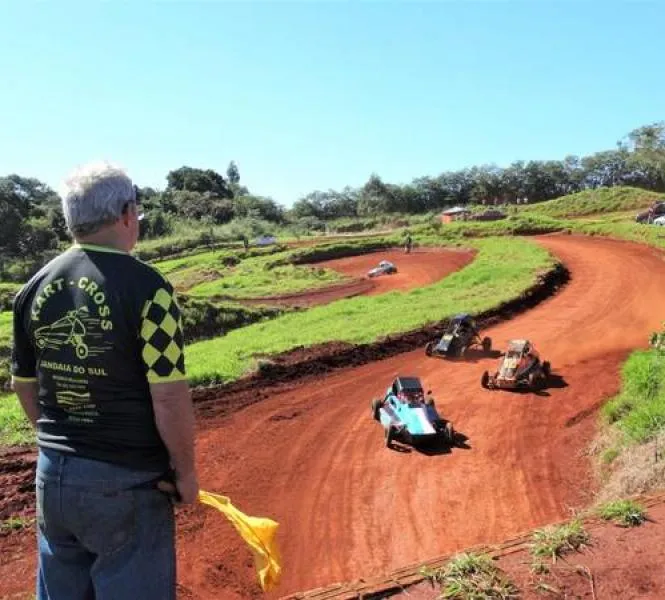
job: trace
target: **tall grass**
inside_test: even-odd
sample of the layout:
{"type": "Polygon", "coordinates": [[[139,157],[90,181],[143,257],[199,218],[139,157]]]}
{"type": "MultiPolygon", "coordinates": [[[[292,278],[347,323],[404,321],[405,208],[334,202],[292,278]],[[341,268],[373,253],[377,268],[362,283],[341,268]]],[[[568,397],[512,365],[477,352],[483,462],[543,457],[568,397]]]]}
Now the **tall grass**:
{"type": "Polygon", "coordinates": [[[17,283],[0,282],[0,311],[7,311],[11,309],[13,300],[14,297],[21,287],[21,284],[17,283]]]}
{"type": "Polygon", "coordinates": [[[291,313],[268,322],[249,326],[232,332],[224,337],[191,345],[186,352],[187,367],[192,383],[227,382],[238,378],[255,367],[257,356],[275,354],[298,347],[333,341],[342,341],[352,343],[369,343],[385,335],[411,331],[430,323],[440,321],[460,311],[476,313],[489,309],[517,296],[535,282],[537,275],[551,267],[555,261],[546,250],[523,239],[493,238],[472,242],[478,253],[473,263],[435,284],[405,292],[393,292],[378,296],[352,298],[313,308],[301,313],[291,313]]]}
{"type": "Polygon", "coordinates": [[[188,291],[193,297],[206,297],[225,296],[233,298],[254,297],[260,297],[298,292],[323,287],[343,280],[347,278],[330,269],[289,265],[271,267],[265,259],[247,259],[236,267],[220,273],[218,277],[193,286],[188,291]]]}
{"type": "Polygon", "coordinates": [[[1,348],[6,347],[11,343],[13,328],[13,319],[11,311],[4,311],[0,313],[0,357],[2,354],[1,348]]]}
{"type": "Polygon", "coordinates": [[[622,389],[619,395],[610,401],[603,407],[602,412],[608,424],[612,424],[625,435],[626,441],[641,443],[647,441],[665,428],[665,355],[657,350],[635,351],[622,367],[622,389]]]}
{"type": "Polygon", "coordinates": [[[637,188],[625,186],[618,186],[610,188],[600,188],[592,190],[587,190],[548,201],[527,206],[521,209],[521,214],[527,214],[531,213],[558,218],[563,218],[608,213],[646,208],[654,202],[665,200],[665,195],[637,188]]]}
{"type": "Polygon", "coordinates": [[[445,224],[440,222],[433,223],[413,229],[414,234],[413,238],[415,243],[439,245],[444,241],[461,243],[470,238],[477,238],[503,236],[532,235],[541,234],[564,230],[566,226],[565,222],[537,214],[510,216],[500,221],[459,221],[445,224]]]}
{"type": "Polygon", "coordinates": [[[9,364],[10,350],[13,332],[12,313],[9,311],[0,312],[0,396],[8,387],[10,375],[9,368],[9,364]]]}
{"type": "Polygon", "coordinates": [[[34,443],[35,437],[34,431],[24,413],[16,396],[14,395],[0,395],[0,447],[16,445],[25,445],[34,443]]]}

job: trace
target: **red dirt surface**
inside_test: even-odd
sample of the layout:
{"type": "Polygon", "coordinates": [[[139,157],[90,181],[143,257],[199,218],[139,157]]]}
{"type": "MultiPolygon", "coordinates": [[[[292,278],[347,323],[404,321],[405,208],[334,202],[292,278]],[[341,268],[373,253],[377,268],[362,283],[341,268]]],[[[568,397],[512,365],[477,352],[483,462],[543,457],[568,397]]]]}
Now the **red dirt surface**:
{"type": "MultiPolygon", "coordinates": [[[[562,557],[554,564],[550,560],[545,562],[550,570],[550,574],[536,575],[529,571],[533,559],[525,546],[532,540],[527,538],[521,548],[500,554],[495,564],[518,588],[521,600],[601,600],[608,599],[631,600],[663,600],[665,587],[665,501],[648,508],[648,521],[638,527],[624,528],[611,523],[597,522],[584,526],[591,538],[590,545],[562,557]]],[[[440,591],[428,581],[407,588],[404,592],[390,596],[391,600],[434,600],[439,597],[440,591]]]]}
{"type": "Polygon", "coordinates": [[[465,266],[473,260],[475,252],[466,250],[417,249],[408,254],[398,250],[383,250],[361,255],[315,263],[317,267],[328,268],[353,278],[351,281],[305,292],[241,300],[247,304],[268,304],[296,306],[311,306],[325,304],[341,299],[361,295],[374,295],[396,290],[404,291],[432,284],[465,266]],[[381,260],[387,260],[396,265],[398,272],[390,275],[384,275],[370,279],[366,277],[367,272],[378,265],[381,260]]]}
{"type": "MultiPolygon", "coordinates": [[[[496,358],[454,363],[425,357],[423,349],[283,387],[282,392],[255,391],[265,398],[237,413],[205,419],[197,444],[202,489],[228,495],[237,507],[251,515],[268,516],[279,522],[284,575],[278,590],[267,595],[272,598],[341,581],[388,572],[398,567],[481,543],[494,543],[530,528],[568,517],[568,508],[589,503],[596,485],[587,460],[581,452],[595,432],[595,409],[619,388],[619,366],[632,349],[646,346],[649,334],[665,319],[665,264],[660,253],[636,244],[572,236],[546,236],[538,239],[568,265],[572,279],[560,293],[527,313],[486,330],[500,350],[511,337],[529,337],[551,363],[559,383],[541,394],[484,391],[479,385],[481,372],[496,365],[496,358]],[[468,439],[464,447],[429,455],[406,448],[391,451],[384,447],[381,427],[370,418],[370,403],[398,373],[418,375],[433,391],[440,409],[468,439]]],[[[250,552],[226,520],[210,507],[196,506],[179,512],[179,597],[204,600],[261,597],[250,552]]],[[[26,533],[0,538],[0,595],[31,589],[34,569],[34,535],[26,533]]]]}

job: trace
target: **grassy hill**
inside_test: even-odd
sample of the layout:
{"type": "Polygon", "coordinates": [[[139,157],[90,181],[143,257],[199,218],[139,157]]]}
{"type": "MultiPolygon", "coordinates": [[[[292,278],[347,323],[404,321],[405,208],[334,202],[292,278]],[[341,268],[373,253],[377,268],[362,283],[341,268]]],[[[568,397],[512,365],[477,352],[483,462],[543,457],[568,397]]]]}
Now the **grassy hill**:
{"type": "Polygon", "coordinates": [[[644,209],[656,201],[665,201],[665,195],[636,188],[623,186],[611,188],[602,188],[584,191],[526,207],[520,212],[525,213],[536,213],[556,218],[564,218],[644,209]]]}

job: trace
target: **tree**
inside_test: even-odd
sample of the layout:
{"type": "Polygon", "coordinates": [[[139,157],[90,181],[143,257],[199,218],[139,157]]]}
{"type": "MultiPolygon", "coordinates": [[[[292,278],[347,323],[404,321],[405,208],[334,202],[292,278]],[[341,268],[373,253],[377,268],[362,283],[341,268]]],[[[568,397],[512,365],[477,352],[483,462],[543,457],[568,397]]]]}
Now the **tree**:
{"type": "Polygon", "coordinates": [[[228,187],[226,182],[220,174],[210,169],[206,170],[198,169],[184,166],[180,168],[169,172],[167,176],[167,190],[172,191],[181,191],[196,192],[202,194],[209,193],[219,198],[233,198],[232,192],[228,187]]]}
{"type": "Polygon", "coordinates": [[[234,212],[237,217],[244,218],[257,218],[278,223],[284,221],[284,209],[271,198],[251,195],[237,197],[234,201],[234,212]]]}
{"type": "Polygon", "coordinates": [[[240,181],[240,176],[238,168],[235,162],[231,161],[228,166],[226,172],[228,181],[232,185],[238,185],[240,181]]]}
{"type": "Polygon", "coordinates": [[[13,255],[19,252],[19,242],[25,230],[26,221],[30,213],[30,205],[20,193],[10,178],[0,178],[0,253],[5,253],[9,255],[13,255]]]}

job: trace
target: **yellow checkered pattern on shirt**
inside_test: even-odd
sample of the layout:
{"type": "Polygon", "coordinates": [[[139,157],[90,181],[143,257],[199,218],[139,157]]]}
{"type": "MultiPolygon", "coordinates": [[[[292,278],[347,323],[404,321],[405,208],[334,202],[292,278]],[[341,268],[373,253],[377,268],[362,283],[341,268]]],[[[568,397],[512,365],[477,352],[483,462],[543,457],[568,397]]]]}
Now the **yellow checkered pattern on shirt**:
{"type": "Polygon", "coordinates": [[[142,358],[146,369],[148,381],[152,383],[185,379],[184,348],[184,341],[181,314],[173,291],[160,288],[151,300],[147,301],[142,312],[142,324],[140,334],[142,345],[142,358]]]}

